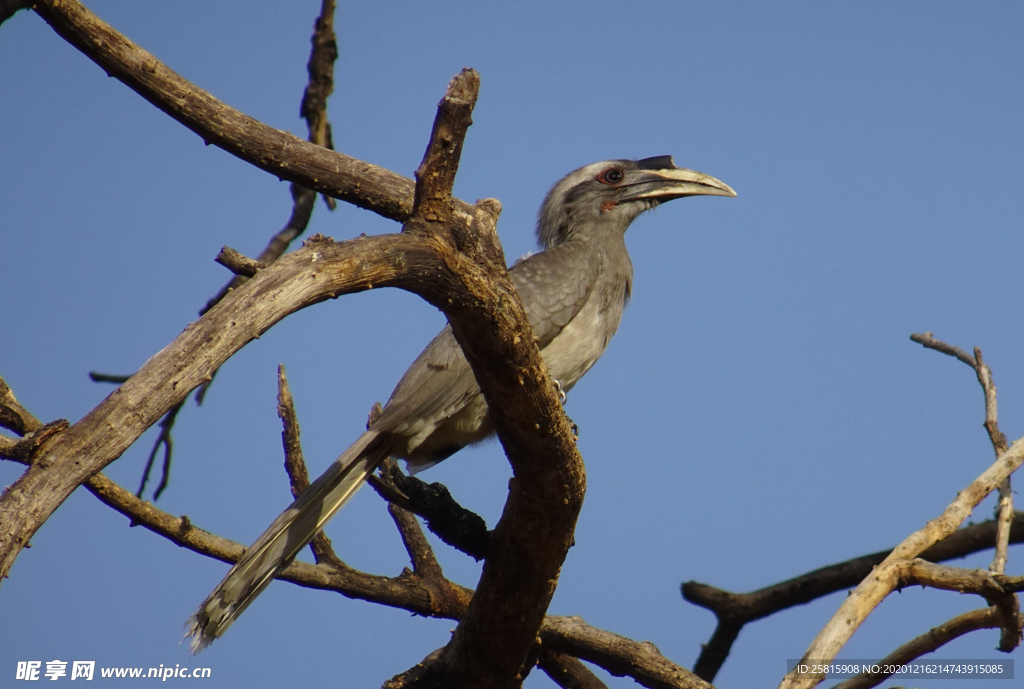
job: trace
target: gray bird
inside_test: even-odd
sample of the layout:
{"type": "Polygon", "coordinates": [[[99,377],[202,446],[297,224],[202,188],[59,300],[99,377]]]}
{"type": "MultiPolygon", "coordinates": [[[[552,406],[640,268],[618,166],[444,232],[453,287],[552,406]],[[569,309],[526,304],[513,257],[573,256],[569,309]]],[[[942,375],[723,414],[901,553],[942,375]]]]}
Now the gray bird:
{"type": "MultiPolygon", "coordinates": [[[[597,362],[617,328],[631,292],[632,266],[624,241],[624,233],[638,215],[668,200],[695,195],[736,196],[728,185],[702,173],[675,167],[670,155],[637,160],[612,160],[587,165],[567,175],[549,191],[538,216],[537,235],[541,251],[517,262],[509,271],[551,376],[567,392],[597,362]]],[[[186,624],[193,654],[199,652],[224,633],[232,623],[364,483],[388,455],[404,459],[412,472],[432,466],[466,446],[488,438],[494,431],[488,408],[467,360],[448,326],[425,348],[402,377],[379,417],[314,483],[281,514],[244,554],[186,624]]]]}

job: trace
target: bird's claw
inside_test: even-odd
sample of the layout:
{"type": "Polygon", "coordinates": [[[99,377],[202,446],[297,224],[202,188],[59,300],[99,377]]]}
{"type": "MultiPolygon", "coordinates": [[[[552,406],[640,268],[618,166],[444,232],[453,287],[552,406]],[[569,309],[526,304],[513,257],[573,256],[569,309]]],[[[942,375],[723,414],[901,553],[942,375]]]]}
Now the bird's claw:
{"type": "Polygon", "coordinates": [[[558,394],[562,405],[564,406],[567,401],[567,395],[562,386],[560,382],[557,379],[553,381],[556,391],[558,394]]]}

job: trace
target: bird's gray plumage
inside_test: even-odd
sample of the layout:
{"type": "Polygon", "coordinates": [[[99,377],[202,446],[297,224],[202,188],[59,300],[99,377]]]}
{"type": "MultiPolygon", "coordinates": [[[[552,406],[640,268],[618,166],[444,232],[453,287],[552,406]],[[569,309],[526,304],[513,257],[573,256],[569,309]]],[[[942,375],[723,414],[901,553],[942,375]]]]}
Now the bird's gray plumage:
{"type": "MultiPolygon", "coordinates": [[[[617,328],[631,292],[632,267],[624,242],[624,233],[636,216],[665,201],[691,195],[736,196],[730,187],[712,177],[676,167],[669,155],[635,161],[623,160],[604,161],[577,169],[558,182],[548,194],[538,216],[537,237],[542,251],[518,261],[509,271],[551,376],[568,392],[600,357],[617,328]]],[[[377,420],[253,544],[187,623],[194,653],[218,638],[366,480],[384,458],[390,455],[405,459],[412,472],[440,462],[464,446],[483,440],[494,432],[487,406],[467,361],[448,326],[423,351],[404,374],[377,420]]]]}

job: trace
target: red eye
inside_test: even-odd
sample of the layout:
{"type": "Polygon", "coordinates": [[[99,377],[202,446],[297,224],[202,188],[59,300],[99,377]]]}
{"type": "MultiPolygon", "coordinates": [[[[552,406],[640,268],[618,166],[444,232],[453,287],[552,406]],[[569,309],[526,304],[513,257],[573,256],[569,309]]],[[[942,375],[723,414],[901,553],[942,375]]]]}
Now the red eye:
{"type": "Polygon", "coordinates": [[[599,182],[610,185],[614,185],[618,184],[622,181],[624,176],[622,170],[613,166],[601,172],[596,178],[599,182]]]}

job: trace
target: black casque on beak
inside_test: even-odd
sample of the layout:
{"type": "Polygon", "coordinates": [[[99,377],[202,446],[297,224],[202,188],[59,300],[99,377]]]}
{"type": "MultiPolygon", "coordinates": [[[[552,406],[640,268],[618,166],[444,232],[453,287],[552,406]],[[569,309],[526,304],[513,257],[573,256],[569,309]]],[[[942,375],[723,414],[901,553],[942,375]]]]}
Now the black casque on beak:
{"type": "Polygon", "coordinates": [[[661,202],[683,197],[698,195],[711,195],[733,197],[737,195],[733,189],[723,182],[711,176],[691,170],[676,167],[671,156],[659,156],[636,161],[636,169],[626,171],[625,177],[619,188],[624,192],[619,202],[646,200],[661,202]]]}

